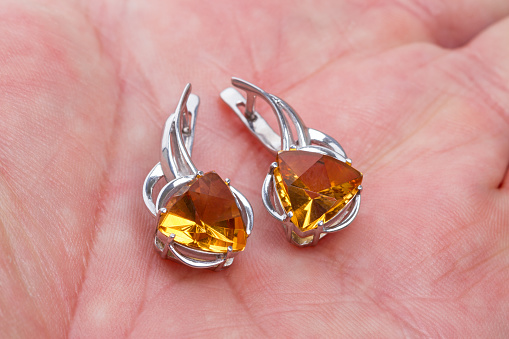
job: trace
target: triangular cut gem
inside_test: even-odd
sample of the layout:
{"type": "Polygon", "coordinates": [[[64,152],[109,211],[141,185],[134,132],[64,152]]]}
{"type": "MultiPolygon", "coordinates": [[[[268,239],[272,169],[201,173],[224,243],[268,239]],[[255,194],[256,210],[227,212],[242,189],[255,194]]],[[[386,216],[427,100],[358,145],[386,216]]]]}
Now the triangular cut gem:
{"type": "Polygon", "coordinates": [[[172,196],[166,205],[166,213],[162,213],[158,222],[158,230],[167,236],[175,233],[175,242],[194,248],[210,252],[221,253],[227,252],[228,246],[232,246],[233,251],[241,251],[245,248],[247,235],[240,211],[237,206],[235,198],[226,184],[215,172],[209,172],[192,181],[176,195],[172,196]]]}
{"type": "Polygon", "coordinates": [[[293,216],[291,220],[301,231],[307,231],[316,228],[320,221],[326,222],[339,213],[357,193],[362,181],[362,174],[351,166],[330,156],[312,152],[296,150],[279,152],[276,160],[278,165],[274,172],[276,189],[286,213],[292,212],[293,216]]]}

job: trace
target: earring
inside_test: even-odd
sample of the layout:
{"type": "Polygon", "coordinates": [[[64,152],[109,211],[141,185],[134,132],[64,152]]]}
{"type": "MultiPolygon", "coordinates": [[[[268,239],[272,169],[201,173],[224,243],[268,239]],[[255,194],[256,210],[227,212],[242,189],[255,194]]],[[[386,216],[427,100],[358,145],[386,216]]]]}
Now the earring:
{"type": "Polygon", "coordinates": [[[161,161],[150,172],[146,178],[143,187],[143,198],[148,209],[157,219],[155,246],[162,256],[195,268],[208,268],[220,270],[231,265],[236,254],[244,250],[247,239],[253,229],[253,210],[247,199],[231,185],[229,179],[223,180],[214,172],[203,173],[196,168],[191,159],[199,97],[191,93],[191,87],[189,83],[185,88],[175,111],[167,120],[163,131],[161,161]],[[167,183],[160,192],[155,203],[152,198],[155,184],[164,177],[167,183]]]}
{"type": "Polygon", "coordinates": [[[354,220],[358,213],[361,199],[362,183],[362,174],[351,166],[351,162],[338,142],[331,137],[317,130],[307,127],[291,106],[277,96],[268,93],[252,84],[237,78],[232,78],[232,85],[246,92],[247,99],[234,88],[227,88],[221,94],[222,98],[238,116],[254,135],[276,156],[276,161],[272,163],[262,187],[262,197],[265,207],[272,216],[282,222],[288,241],[298,246],[316,245],[321,237],[344,228],[354,220]],[[276,115],[279,126],[280,136],[274,131],[255,109],[255,99],[258,97],[266,101],[276,115]]]}

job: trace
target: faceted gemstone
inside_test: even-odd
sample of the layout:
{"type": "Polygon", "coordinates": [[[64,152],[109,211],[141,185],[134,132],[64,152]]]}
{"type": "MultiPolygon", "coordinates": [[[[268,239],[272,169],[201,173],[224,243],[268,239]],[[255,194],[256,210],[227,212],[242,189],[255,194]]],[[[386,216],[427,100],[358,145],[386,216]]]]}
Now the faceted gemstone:
{"type": "Polygon", "coordinates": [[[170,198],[165,207],[167,213],[162,213],[158,222],[158,230],[167,236],[175,234],[175,242],[194,248],[210,252],[221,253],[227,252],[228,245],[232,247],[233,251],[241,251],[245,248],[247,236],[240,211],[237,206],[235,198],[226,184],[215,172],[209,172],[195,179],[170,198]]]}
{"type": "Polygon", "coordinates": [[[312,152],[296,150],[282,151],[277,155],[277,167],[274,171],[276,189],[286,213],[293,212],[291,220],[301,231],[307,231],[316,228],[320,221],[326,222],[338,214],[356,194],[362,181],[362,174],[351,166],[330,156],[312,152]]]}

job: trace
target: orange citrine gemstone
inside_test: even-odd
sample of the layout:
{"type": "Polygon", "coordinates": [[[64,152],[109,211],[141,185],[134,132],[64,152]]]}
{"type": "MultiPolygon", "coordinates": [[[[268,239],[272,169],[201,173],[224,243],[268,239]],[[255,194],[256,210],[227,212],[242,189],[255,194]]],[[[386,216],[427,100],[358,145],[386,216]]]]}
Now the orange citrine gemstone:
{"type": "Polygon", "coordinates": [[[240,211],[237,206],[235,198],[226,184],[215,172],[209,172],[192,181],[171,198],[165,206],[167,212],[160,215],[158,223],[158,230],[167,236],[175,234],[175,242],[194,248],[210,252],[222,253],[227,252],[228,245],[232,247],[233,251],[241,251],[245,248],[247,236],[240,211]]]}
{"type": "Polygon", "coordinates": [[[307,231],[316,228],[320,221],[326,222],[338,214],[356,194],[362,181],[362,174],[351,166],[330,156],[306,151],[293,150],[279,152],[277,159],[278,166],[274,171],[276,189],[286,213],[293,212],[291,220],[301,231],[307,231]]]}

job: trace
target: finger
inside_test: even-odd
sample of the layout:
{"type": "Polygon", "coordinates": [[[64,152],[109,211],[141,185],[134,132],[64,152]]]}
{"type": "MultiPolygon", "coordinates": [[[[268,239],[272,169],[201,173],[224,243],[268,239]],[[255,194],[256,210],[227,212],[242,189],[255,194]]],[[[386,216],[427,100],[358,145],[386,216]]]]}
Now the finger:
{"type": "Polygon", "coordinates": [[[436,43],[441,46],[451,48],[463,45],[474,37],[485,28],[508,15],[509,15],[509,2],[503,0],[475,1],[477,0],[442,1],[436,0],[430,1],[416,0],[412,1],[398,0],[397,3],[414,15],[417,20],[428,27],[436,43]]]}
{"type": "MultiPolygon", "coordinates": [[[[160,1],[157,5],[150,3],[138,3],[136,12],[126,12],[120,8],[124,3],[96,1],[88,4],[91,20],[100,28],[102,35],[109,38],[105,48],[115,52],[124,51],[126,47],[119,45],[127,42],[130,47],[122,56],[130,55],[136,60],[145,60],[140,65],[141,70],[150,81],[155,95],[165,104],[168,91],[175,79],[166,76],[172,71],[187,70],[187,77],[181,81],[213,85],[210,79],[225,79],[222,83],[227,85],[232,74],[248,79],[263,87],[269,87],[280,93],[318,72],[329,64],[353,56],[372,55],[397,46],[414,42],[429,42],[451,47],[463,44],[488,25],[509,13],[509,2],[502,0],[489,0],[481,3],[471,0],[461,0],[453,3],[440,1],[364,1],[280,2],[256,2],[240,1],[233,3],[213,2],[209,3],[160,1]],[[161,32],[173,32],[176,34],[161,34],[161,32]],[[106,25],[105,22],[114,22],[114,25],[106,25]]],[[[214,98],[223,85],[210,89],[210,98],[214,98]]]]}
{"type": "Polygon", "coordinates": [[[453,70],[457,73],[456,79],[470,89],[472,94],[476,93],[487,108],[480,117],[484,121],[492,120],[488,136],[496,142],[492,146],[492,150],[486,149],[486,153],[491,151],[495,155],[489,163],[497,174],[494,178],[493,186],[507,188],[507,171],[509,164],[509,40],[506,35],[509,28],[509,19],[505,19],[490,27],[477,38],[468,46],[458,52],[453,70]]]}

